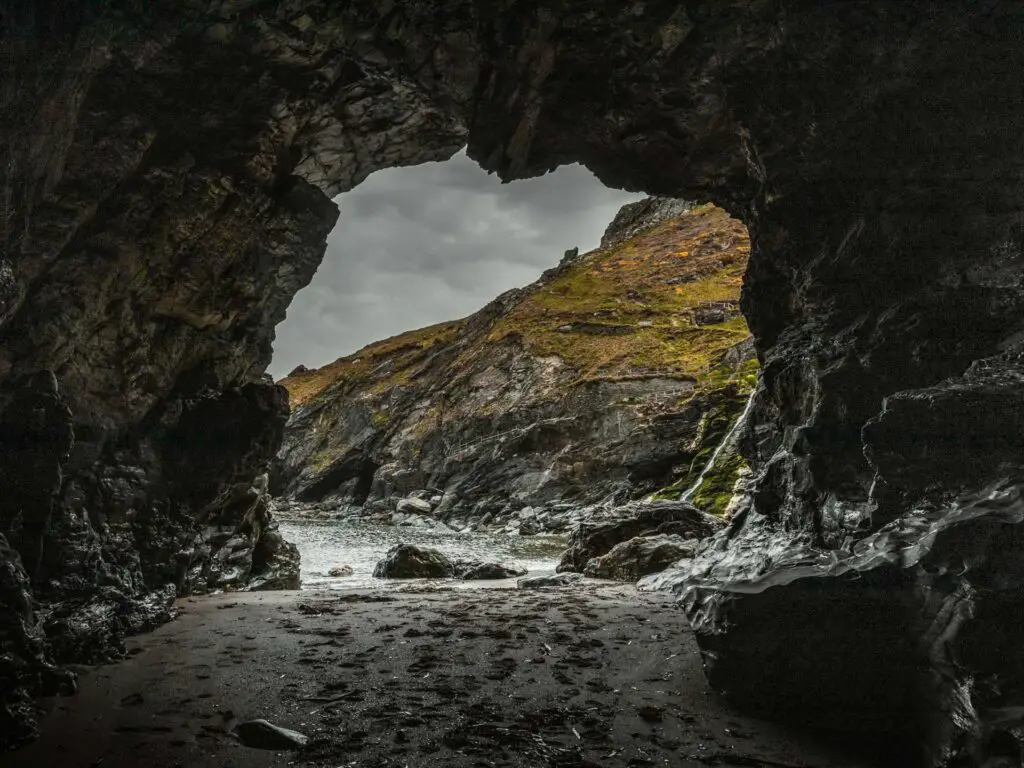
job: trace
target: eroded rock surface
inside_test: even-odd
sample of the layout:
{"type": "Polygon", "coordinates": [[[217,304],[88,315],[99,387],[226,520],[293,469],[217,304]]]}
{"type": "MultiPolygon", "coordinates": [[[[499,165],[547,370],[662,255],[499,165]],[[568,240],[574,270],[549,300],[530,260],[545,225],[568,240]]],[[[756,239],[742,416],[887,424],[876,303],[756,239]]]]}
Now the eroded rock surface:
{"type": "MultiPolygon", "coordinates": [[[[901,742],[927,745],[924,762],[978,765],[1021,724],[1015,653],[1001,653],[1009,617],[1019,615],[1016,494],[1022,473],[1017,410],[1024,309],[1020,120],[1024,11],[1018,3],[921,0],[783,4],[754,1],[544,4],[517,2],[187,3],[136,12],[133,4],[67,1],[59,14],[35,14],[36,4],[11,3],[3,15],[3,94],[0,118],[0,394],[5,408],[23,375],[52,369],[77,423],[51,534],[70,555],[44,589],[92,595],[100,584],[125,584],[133,595],[159,585],[221,490],[259,476],[254,466],[199,494],[167,463],[167,441],[189,403],[239,398],[236,388],[259,387],[275,322],[315,268],[336,212],[328,198],[381,167],[449,157],[468,138],[470,155],[508,179],[540,174],[566,162],[583,161],[608,184],[719,203],[750,227],[752,252],[741,301],[765,372],[741,449],[753,472],[748,501],[687,583],[690,614],[709,660],[736,669],[773,602],[806,587],[844,618],[843,631],[816,636],[809,655],[803,620],[783,624],[772,665],[799,670],[811,658],[830,671],[862,666],[834,688],[807,674],[793,696],[795,718],[879,722],[864,707],[887,708],[906,696],[901,742]],[[858,585],[835,562],[859,564],[860,542],[884,539],[902,525],[915,533],[858,585]]],[[[3,551],[3,568],[23,574],[11,549],[3,551]]],[[[752,703],[756,693],[734,686],[735,701],[752,703]]]]}

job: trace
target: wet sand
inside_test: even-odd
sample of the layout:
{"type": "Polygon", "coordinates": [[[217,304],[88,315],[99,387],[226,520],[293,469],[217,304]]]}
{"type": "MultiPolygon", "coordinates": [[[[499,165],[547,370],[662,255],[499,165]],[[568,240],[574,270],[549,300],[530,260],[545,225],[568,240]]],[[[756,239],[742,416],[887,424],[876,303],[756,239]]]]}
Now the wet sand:
{"type": "Polygon", "coordinates": [[[666,596],[637,594],[631,587],[589,584],[552,590],[409,588],[385,592],[236,594],[181,600],[182,617],[150,634],[132,639],[127,661],[83,671],[77,697],[50,699],[41,740],[0,760],[6,767],[194,768],[307,765],[340,767],[503,766],[578,768],[653,766],[803,766],[849,768],[865,764],[784,728],[733,713],[707,688],[695,642],[681,613],[666,596]],[[299,752],[273,752],[244,747],[229,734],[236,722],[259,717],[309,735],[310,744],[299,752]]]}

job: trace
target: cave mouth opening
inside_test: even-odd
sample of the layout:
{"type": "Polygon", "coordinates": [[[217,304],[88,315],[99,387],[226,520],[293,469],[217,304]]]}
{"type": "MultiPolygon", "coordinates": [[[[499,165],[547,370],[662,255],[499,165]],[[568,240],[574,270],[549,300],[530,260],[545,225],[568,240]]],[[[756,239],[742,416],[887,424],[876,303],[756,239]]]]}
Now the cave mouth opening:
{"type": "Polygon", "coordinates": [[[318,274],[297,296],[278,330],[271,372],[289,391],[292,413],[271,485],[286,535],[301,551],[303,584],[343,589],[369,585],[374,566],[392,543],[407,540],[468,560],[504,559],[517,569],[551,571],[565,548],[565,533],[589,511],[571,519],[564,510],[601,508],[648,499],[689,501],[725,518],[744,465],[739,453],[737,425],[751,398],[758,364],[738,300],[750,246],[746,228],[713,205],[623,192],[608,188],[582,166],[566,166],[542,177],[502,184],[460,151],[451,160],[379,171],[335,201],[341,210],[318,274]],[[400,530],[332,528],[327,523],[361,519],[400,530]],[[505,459],[482,456],[502,443],[505,459]],[[450,533],[490,534],[452,539],[450,533]]]}

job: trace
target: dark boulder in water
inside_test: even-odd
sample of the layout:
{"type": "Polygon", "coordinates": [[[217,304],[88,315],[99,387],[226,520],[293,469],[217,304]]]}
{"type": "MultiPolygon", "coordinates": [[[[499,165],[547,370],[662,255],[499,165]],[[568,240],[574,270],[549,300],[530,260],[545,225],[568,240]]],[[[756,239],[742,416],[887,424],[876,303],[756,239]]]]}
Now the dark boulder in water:
{"type": "Polygon", "coordinates": [[[376,565],[373,572],[373,577],[391,579],[424,578],[452,578],[456,576],[456,567],[454,562],[442,553],[436,550],[403,543],[399,543],[391,548],[376,565]]]}

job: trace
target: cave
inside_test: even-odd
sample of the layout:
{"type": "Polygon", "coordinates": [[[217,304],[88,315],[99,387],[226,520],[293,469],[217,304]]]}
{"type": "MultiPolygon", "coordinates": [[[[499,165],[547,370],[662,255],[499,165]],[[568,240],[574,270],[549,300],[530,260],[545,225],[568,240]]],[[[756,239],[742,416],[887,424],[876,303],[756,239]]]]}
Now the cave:
{"type": "MultiPolygon", "coordinates": [[[[1023,669],[1017,653],[1022,563],[1017,544],[1024,515],[1024,203],[1020,181],[1024,7],[1000,0],[807,2],[475,3],[194,2],[177,7],[76,1],[10,4],[2,13],[0,296],[0,420],[10,427],[31,397],[50,397],[50,371],[68,408],[38,444],[24,445],[4,430],[4,501],[23,493],[56,509],[50,535],[61,556],[26,565],[7,543],[0,548],[0,672],[4,742],[31,732],[30,694],[59,684],[31,596],[103,609],[116,594],[120,623],[141,629],[163,620],[167,584],[197,592],[228,579],[218,522],[245,519],[249,550],[267,538],[263,475],[280,441],[288,400],[265,377],[274,332],[294,294],[312,278],[338,211],[331,200],[378,169],[444,159],[460,150],[503,179],[528,178],[579,161],[610,187],[714,202],[747,224],[753,246],[741,300],[763,372],[741,445],[755,478],[750,501],[677,586],[713,685],[741,705],[822,727],[841,725],[912,748],[921,765],[976,765],[1015,752],[1023,669]],[[228,423],[215,439],[194,439],[199,424],[228,423]],[[66,456],[59,446],[71,428],[76,437],[66,456]],[[197,520],[214,537],[194,542],[197,520]]],[[[89,657],[90,643],[72,643],[62,657],[89,657]]]]}

